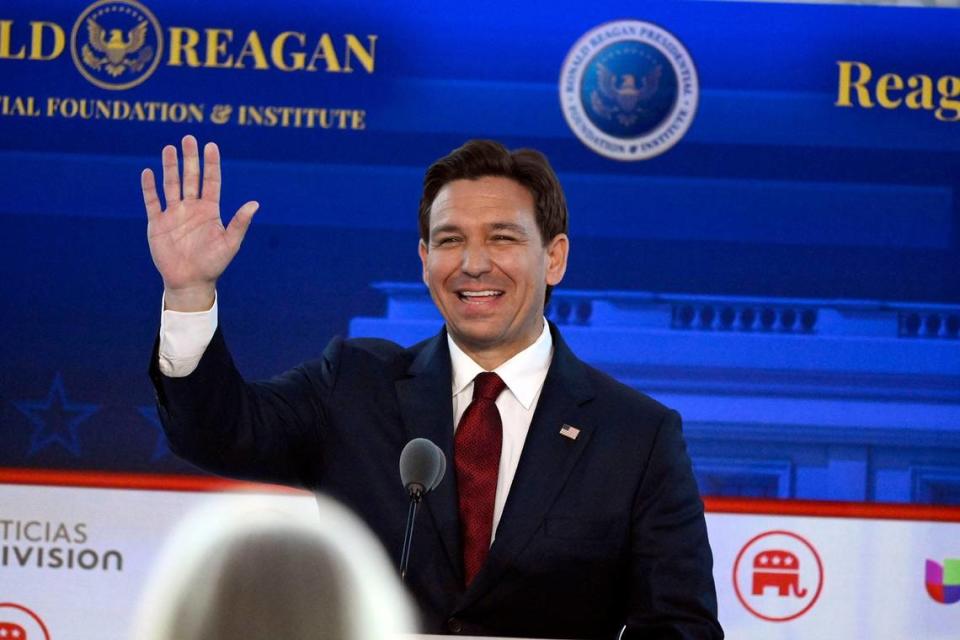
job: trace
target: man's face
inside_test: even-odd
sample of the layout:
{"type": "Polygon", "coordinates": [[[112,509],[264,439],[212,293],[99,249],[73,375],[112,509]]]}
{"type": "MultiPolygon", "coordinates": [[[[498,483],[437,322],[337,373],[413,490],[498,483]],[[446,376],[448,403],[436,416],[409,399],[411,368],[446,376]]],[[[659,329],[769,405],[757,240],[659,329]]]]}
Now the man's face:
{"type": "Polygon", "coordinates": [[[447,184],[438,193],[431,206],[428,241],[420,243],[419,251],[423,266],[423,279],[446,322],[450,335],[462,349],[488,370],[494,368],[534,342],[541,332],[545,290],[546,285],[558,285],[565,272],[568,250],[568,238],[560,233],[545,246],[535,220],[535,206],[532,194],[525,187],[508,178],[490,176],[474,180],[458,180],[447,184]]]}

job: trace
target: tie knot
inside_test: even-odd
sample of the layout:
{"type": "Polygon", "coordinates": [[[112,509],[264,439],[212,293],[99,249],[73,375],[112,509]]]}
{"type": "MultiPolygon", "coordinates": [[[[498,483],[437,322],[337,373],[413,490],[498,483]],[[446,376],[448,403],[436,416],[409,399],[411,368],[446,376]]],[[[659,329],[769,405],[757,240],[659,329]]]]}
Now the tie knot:
{"type": "Polygon", "coordinates": [[[474,381],[473,400],[482,399],[494,402],[506,386],[502,379],[495,373],[489,372],[485,372],[477,375],[474,381]]]}

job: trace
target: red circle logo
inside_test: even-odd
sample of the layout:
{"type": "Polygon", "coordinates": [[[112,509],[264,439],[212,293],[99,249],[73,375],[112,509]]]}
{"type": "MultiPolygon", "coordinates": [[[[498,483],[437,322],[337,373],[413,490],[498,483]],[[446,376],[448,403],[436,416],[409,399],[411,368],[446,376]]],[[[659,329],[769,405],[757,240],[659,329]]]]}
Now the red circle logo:
{"type": "Polygon", "coordinates": [[[44,623],[37,614],[22,605],[11,603],[0,603],[0,636],[5,640],[33,640],[41,637],[46,640],[50,640],[50,635],[44,623]]]}
{"type": "Polygon", "coordinates": [[[822,562],[816,550],[810,542],[795,533],[777,530],[761,533],[747,542],[737,556],[733,570],[733,579],[736,595],[745,608],[757,617],[770,622],[784,622],[798,618],[810,610],[819,598],[823,587],[824,575],[822,562]]]}

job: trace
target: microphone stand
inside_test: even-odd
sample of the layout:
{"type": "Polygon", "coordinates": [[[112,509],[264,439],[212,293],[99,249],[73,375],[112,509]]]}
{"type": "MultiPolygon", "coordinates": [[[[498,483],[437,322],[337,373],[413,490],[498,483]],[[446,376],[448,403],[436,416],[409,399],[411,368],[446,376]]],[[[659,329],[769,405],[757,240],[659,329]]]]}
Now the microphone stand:
{"type": "Polygon", "coordinates": [[[412,537],[417,510],[424,494],[424,488],[419,484],[412,484],[409,486],[410,501],[400,563],[400,573],[401,581],[404,582],[407,572],[412,543],[412,537]]]}

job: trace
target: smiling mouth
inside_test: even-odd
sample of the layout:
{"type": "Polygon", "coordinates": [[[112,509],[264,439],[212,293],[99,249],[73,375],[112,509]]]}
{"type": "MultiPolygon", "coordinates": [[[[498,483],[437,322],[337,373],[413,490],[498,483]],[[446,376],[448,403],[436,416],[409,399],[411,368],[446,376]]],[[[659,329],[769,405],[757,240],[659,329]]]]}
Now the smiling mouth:
{"type": "Polygon", "coordinates": [[[480,291],[458,291],[457,294],[460,300],[469,304],[481,304],[492,300],[502,296],[504,292],[497,290],[484,290],[480,291]]]}

